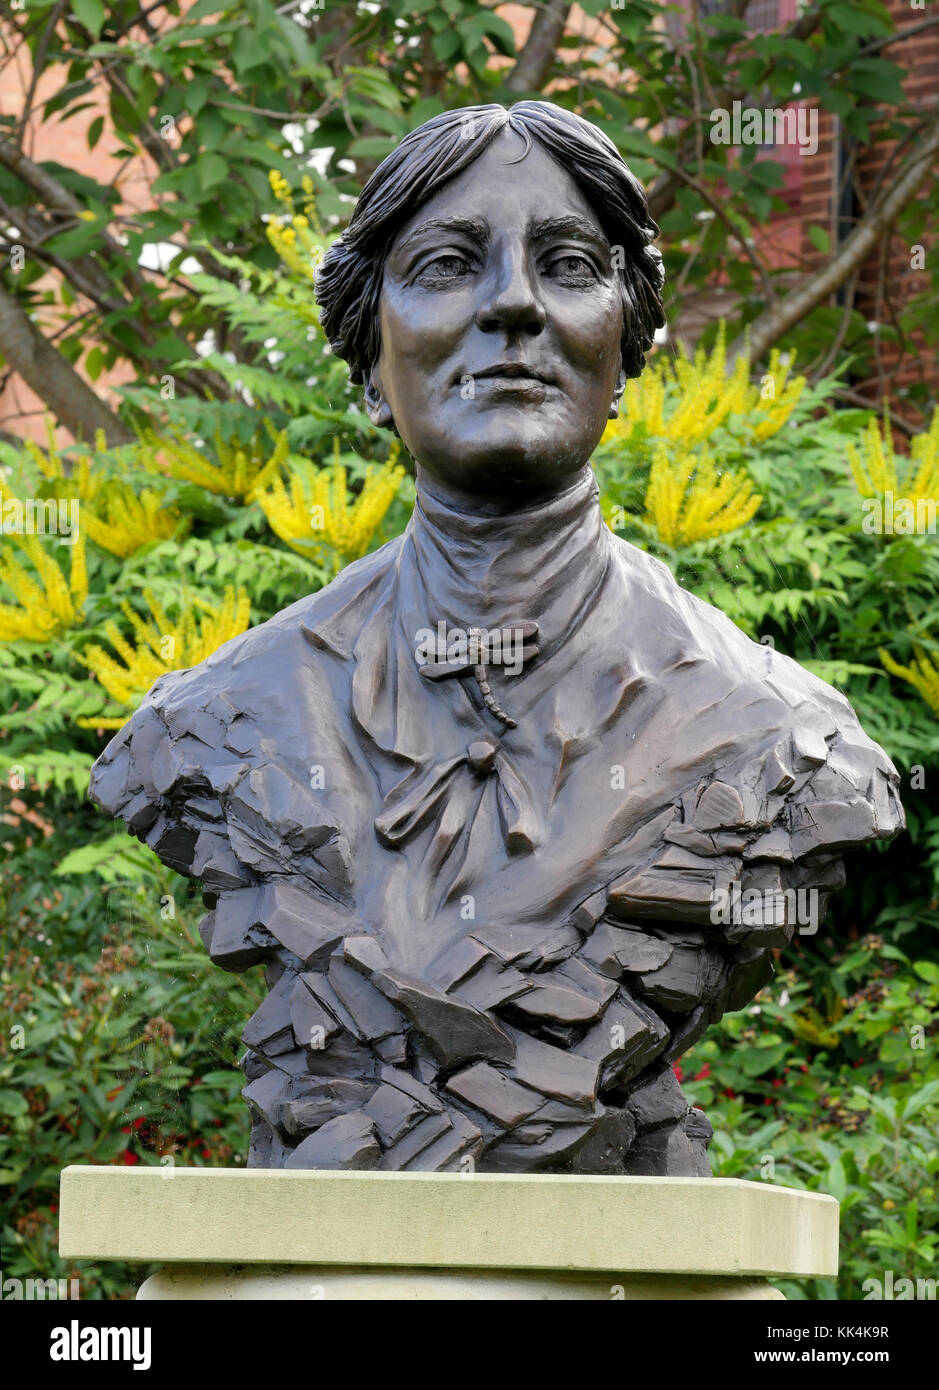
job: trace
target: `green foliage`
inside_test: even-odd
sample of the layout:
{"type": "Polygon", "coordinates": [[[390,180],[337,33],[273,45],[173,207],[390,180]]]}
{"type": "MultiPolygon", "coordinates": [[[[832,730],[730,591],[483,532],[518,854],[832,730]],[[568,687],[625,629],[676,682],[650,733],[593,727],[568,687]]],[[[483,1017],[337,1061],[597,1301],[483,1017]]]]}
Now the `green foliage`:
{"type": "Polygon", "coordinates": [[[118,1263],[65,1265],[56,1252],[59,1174],[67,1163],[237,1165],[246,1161],[248,1116],[239,1094],[244,1078],[236,1068],[241,1028],[264,994],[260,978],[225,978],[211,964],[193,928],[201,909],[191,884],[162,868],[155,856],[125,835],[115,836],[87,806],[64,813],[61,805],[34,807],[31,816],[55,815],[55,835],[35,837],[35,823],[8,806],[3,818],[5,869],[0,905],[5,923],[0,979],[6,1021],[0,1040],[0,1184],[3,1190],[4,1276],[78,1277],[83,1298],[126,1297],[140,1279],[140,1269],[118,1263]]]}
{"type": "MultiPolygon", "coordinates": [[[[318,9],[268,0],[224,0],[218,5],[159,4],[141,9],[135,0],[73,0],[62,9],[34,1],[6,17],[15,37],[8,51],[39,63],[39,79],[64,71],[66,82],[40,81],[32,95],[38,118],[66,122],[94,101],[106,110],[88,124],[89,148],[114,131],[116,160],[144,154],[156,171],[150,204],[123,208],[117,179],[90,176],[50,160],[43,165],[81,209],[70,216],[11,165],[0,162],[0,199],[38,219],[26,240],[26,263],[18,273],[2,272],[11,291],[58,329],[54,346],[95,380],[121,360],[137,370],[137,385],[154,392],[181,359],[193,364],[197,346],[216,326],[218,309],[237,318],[243,262],[262,275],[277,263],[265,230],[271,214],[269,173],[277,169],[293,190],[311,176],[324,227],[340,229],[366,176],[408,131],[443,109],[519,97],[507,84],[517,57],[512,29],[501,14],[472,0],[388,0],[379,7],[345,4],[318,9]],[[173,248],[160,271],[139,274],[140,256],[155,245],[173,248]],[[222,282],[207,293],[205,277],[222,282]]],[[[787,208],[786,167],[770,149],[748,144],[738,149],[710,140],[714,102],[782,109],[795,93],[837,115],[845,137],[869,144],[908,138],[923,115],[903,94],[894,19],[881,4],[812,0],[791,23],[752,33],[743,17],[681,10],[665,25],[659,0],[635,0],[620,9],[592,0],[582,32],[559,41],[532,93],[578,109],[606,130],[644,182],[658,185],[654,212],[662,227],[671,317],[704,286],[721,283],[740,297],[734,331],[799,286],[790,266],[773,267],[761,261],[759,228],[787,208]],[[610,82],[609,70],[632,74],[629,82],[610,82]]],[[[201,400],[257,382],[267,369],[264,341],[233,333],[179,383],[179,392],[201,400]]],[[[908,336],[915,326],[935,343],[934,299],[939,268],[929,259],[923,289],[880,334],[908,336]]],[[[804,361],[820,366],[845,314],[825,301],[796,330],[804,361]]],[[[904,209],[897,229],[905,245],[917,245],[938,197],[935,186],[904,209]]],[[[876,343],[861,314],[849,311],[843,349],[867,373],[876,343]]],[[[298,403],[287,380],[266,392],[295,414],[298,403]]],[[[0,116],[0,137],[18,139],[20,112],[0,116]]],[[[821,250],[825,233],[816,227],[812,243],[821,250]]]]}
{"type": "Polygon", "coordinates": [[[711,1153],[715,1174],[829,1193],[841,1202],[841,1265],[838,1281],[818,1280],[809,1285],[780,1281],[787,1298],[862,1299],[865,1279],[883,1282],[889,1269],[896,1279],[932,1277],[939,1243],[939,1063],[936,1044],[939,1009],[939,968],[932,959],[915,959],[885,939],[897,919],[886,911],[874,932],[826,960],[795,946],[796,960],[746,1010],[728,1016],[682,1059],[686,1095],[705,1109],[715,1129],[711,1153]]]}

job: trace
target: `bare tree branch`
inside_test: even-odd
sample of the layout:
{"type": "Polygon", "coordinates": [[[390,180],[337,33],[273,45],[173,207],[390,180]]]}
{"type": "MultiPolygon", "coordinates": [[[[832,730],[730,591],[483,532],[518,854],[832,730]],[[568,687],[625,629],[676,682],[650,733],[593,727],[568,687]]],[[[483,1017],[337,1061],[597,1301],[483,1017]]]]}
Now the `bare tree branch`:
{"type": "MultiPolygon", "coordinates": [[[[84,210],[81,201],[73,194],[50,172],[29,158],[9,140],[0,139],[0,163],[23,182],[37,197],[49,212],[66,214],[77,218],[84,210]]],[[[130,290],[137,295],[146,294],[146,283],[130,262],[125,249],[106,229],[101,232],[102,242],[101,251],[108,260],[116,261],[121,265],[130,290]]]]}
{"type": "MultiPolygon", "coordinates": [[[[914,196],[930,172],[933,161],[939,153],[939,119],[929,127],[918,149],[899,172],[895,180],[868,210],[829,263],[787,294],[784,299],[765,309],[749,327],[750,357],[755,362],[789,330],[842,285],[875,249],[899,214],[914,196]]],[[[747,349],[742,335],[731,345],[727,360],[732,361],[747,349]]]]}
{"type": "Polygon", "coordinates": [[[32,110],[32,106],[38,84],[45,66],[46,55],[52,35],[65,9],[65,0],[56,0],[37,45],[34,57],[31,77],[17,129],[17,144],[22,142],[32,110]]]}

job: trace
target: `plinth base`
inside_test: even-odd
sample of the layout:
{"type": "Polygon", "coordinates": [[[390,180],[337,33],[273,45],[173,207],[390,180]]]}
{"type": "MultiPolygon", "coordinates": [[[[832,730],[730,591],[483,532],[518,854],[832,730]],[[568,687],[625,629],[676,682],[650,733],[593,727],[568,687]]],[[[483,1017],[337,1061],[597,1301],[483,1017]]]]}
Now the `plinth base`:
{"type": "Polygon", "coordinates": [[[309,1170],[126,1168],[104,1166],[65,1168],[61,1183],[60,1252],[63,1257],[166,1263],[139,1291],[144,1299],[431,1300],[603,1299],[608,1300],[775,1299],[783,1296],[765,1282],[767,1278],[833,1277],[838,1267],[838,1203],[825,1195],[732,1179],[490,1174],[390,1173],[309,1170]]]}
{"type": "Polygon", "coordinates": [[[345,1269],[313,1266],[263,1267],[195,1265],[168,1267],[147,1279],[136,1294],[139,1300],[288,1301],[558,1301],[784,1300],[784,1295],[765,1280],[714,1276],[626,1275],[617,1282],[611,1275],[543,1274],[500,1270],[386,1269],[345,1269]]]}

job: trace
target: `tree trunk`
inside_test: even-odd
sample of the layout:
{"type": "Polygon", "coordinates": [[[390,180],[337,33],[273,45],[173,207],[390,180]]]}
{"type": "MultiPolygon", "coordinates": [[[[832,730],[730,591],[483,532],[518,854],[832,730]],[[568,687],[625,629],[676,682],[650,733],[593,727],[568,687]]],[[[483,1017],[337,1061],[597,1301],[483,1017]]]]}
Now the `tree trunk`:
{"type": "Polygon", "coordinates": [[[62,355],[50,346],[16,299],[0,284],[0,351],[7,362],[49,406],[58,421],[78,439],[92,440],[96,430],[102,429],[110,445],[132,442],[134,437],[131,432],[84,381],[62,355]]]}
{"type": "Polygon", "coordinates": [[[508,89],[514,92],[540,92],[546,80],[569,15],[571,4],[558,0],[547,0],[536,7],[529,35],[505,84],[508,89]]]}

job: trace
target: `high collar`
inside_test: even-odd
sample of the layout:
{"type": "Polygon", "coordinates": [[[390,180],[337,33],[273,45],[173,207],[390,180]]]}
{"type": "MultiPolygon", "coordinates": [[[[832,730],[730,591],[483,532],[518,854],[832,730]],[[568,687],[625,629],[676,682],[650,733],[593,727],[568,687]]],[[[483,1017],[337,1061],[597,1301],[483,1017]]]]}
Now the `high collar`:
{"type": "Polygon", "coordinates": [[[555,646],[591,604],[611,561],[611,537],[599,507],[599,487],[589,466],[574,484],[550,501],[497,517],[469,513],[419,487],[415,506],[404,542],[412,557],[428,625],[444,620],[459,627],[479,626],[493,628],[515,621],[532,620],[539,624],[542,645],[555,646]]]}

